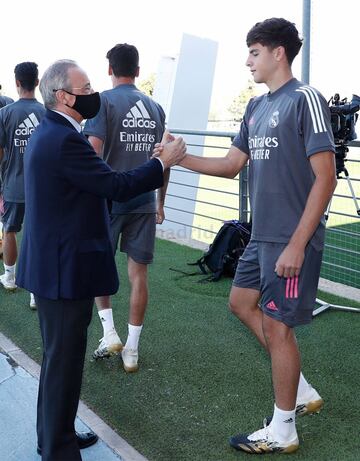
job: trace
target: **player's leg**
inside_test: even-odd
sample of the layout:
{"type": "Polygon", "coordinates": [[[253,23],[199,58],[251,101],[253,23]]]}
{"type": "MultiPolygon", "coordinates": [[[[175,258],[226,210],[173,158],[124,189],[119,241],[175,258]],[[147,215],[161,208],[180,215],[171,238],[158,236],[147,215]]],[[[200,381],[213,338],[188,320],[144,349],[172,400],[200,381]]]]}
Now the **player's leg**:
{"type": "Polygon", "coordinates": [[[129,307],[128,337],[122,353],[124,371],[130,372],[134,372],[138,370],[138,353],[140,337],[142,330],[146,311],[148,303],[148,265],[152,263],[154,251],[156,223],[156,217],[155,213],[148,213],[146,214],[134,214],[130,215],[126,226],[123,231],[121,242],[121,251],[126,252],[128,256],[128,275],[131,289],[129,307]]]}

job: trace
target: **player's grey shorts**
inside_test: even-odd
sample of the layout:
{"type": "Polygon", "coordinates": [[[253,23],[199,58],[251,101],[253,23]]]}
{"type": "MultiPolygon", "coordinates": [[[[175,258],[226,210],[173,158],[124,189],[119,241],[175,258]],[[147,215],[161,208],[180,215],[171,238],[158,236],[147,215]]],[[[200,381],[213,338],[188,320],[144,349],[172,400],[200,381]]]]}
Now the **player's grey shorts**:
{"type": "Polygon", "coordinates": [[[23,203],[8,202],[4,200],[3,207],[4,205],[4,211],[1,216],[1,220],[3,224],[4,231],[9,232],[20,232],[23,224],[25,209],[25,204],[23,203]]]}
{"type": "Polygon", "coordinates": [[[261,292],[260,307],[264,313],[291,327],[309,323],[312,318],[320,273],[322,257],[322,250],[317,250],[309,243],[306,248],[304,262],[299,276],[287,278],[277,276],[275,269],[275,263],[287,244],[254,241],[250,241],[239,261],[233,282],[234,287],[245,288],[251,288],[261,292]]]}
{"type": "Polygon", "coordinates": [[[115,253],[119,243],[119,238],[121,233],[120,251],[128,254],[135,262],[142,264],[150,264],[153,260],[155,238],[156,224],[156,213],[130,213],[128,214],[111,214],[110,219],[111,242],[115,253]]]}

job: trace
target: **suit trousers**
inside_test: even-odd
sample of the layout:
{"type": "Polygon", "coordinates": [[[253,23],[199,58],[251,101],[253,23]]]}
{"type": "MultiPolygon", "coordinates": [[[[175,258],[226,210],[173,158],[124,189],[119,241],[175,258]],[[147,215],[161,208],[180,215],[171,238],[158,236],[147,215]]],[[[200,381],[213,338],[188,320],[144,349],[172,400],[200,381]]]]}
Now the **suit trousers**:
{"type": "Polygon", "coordinates": [[[40,297],[35,295],[43,344],[43,358],[39,386],[37,412],[37,426],[38,444],[42,449],[42,461],[81,461],[80,451],[77,443],[74,423],[79,402],[83,370],[87,341],[87,329],[91,319],[94,299],[72,300],[52,300],[40,297]]]}

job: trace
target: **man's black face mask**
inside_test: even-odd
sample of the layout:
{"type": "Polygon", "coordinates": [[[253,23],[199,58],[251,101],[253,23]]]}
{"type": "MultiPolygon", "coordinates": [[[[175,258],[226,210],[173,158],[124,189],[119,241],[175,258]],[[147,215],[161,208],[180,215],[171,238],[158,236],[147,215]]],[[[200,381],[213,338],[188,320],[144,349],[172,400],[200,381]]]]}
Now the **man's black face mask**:
{"type": "Polygon", "coordinates": [[[101,101],[100,97],[99,92],[95,92],[87,95],[77,95],[65,90],[69,94],[76,96],[75,102],[73,106],[67,105],[76,111],[85,119],[90,119],[96,116],[100,109],[101,101]]]}

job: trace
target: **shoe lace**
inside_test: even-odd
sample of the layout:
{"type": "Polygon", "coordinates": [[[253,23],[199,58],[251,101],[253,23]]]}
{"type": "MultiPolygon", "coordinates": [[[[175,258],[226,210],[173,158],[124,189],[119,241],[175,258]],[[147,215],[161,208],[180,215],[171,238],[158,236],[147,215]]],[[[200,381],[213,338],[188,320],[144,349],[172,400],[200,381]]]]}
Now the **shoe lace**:
{"type": "Polygon", "coordinates": [[[270,438],[271,440],[271,437],[269,433],[269,425],[267,425],[267,421],[266,417],[263,421],[263,428],[258,430],[254,432],[248,436],[248,439],[252,441],[269,441],[270,438]]]}

